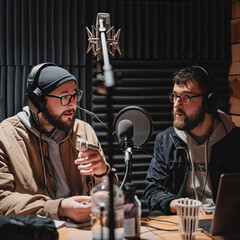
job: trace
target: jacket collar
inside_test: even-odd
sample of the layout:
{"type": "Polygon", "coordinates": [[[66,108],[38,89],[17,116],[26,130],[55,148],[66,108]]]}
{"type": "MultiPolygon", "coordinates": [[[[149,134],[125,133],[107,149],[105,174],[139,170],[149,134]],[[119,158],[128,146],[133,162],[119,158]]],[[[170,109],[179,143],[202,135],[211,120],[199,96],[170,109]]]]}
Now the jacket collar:
{"type": "Polygon", "coordinates": [[[180,138],[179,137],[176,133],[175,128],[174,129],[173,127],[174,131],[173,133],[170,133],[170,137],[173,142],[174,145],[177,150],[185,150],[186,148],[186,143],[180,138]]]}

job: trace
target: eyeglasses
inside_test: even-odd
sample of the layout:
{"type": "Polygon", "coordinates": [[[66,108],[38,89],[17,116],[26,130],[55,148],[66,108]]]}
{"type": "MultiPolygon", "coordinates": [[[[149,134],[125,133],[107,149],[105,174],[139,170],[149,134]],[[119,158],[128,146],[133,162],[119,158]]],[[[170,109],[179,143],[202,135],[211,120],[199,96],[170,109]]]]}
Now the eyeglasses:
{"type": "Polygon", "coordinates": [[[177,100],[178,97],[183,104],[188,104],[190,103],[192,98],[201,97],[201,96],[205,96],[206,94],[191,95],[185,94],[178,95],[174,93],[170,93],[169,96],[169,100],[173,103],[175,103],[177,100]]]}
{"type": "Polygon", "coordinates": [[[50,97],[59,98],[62,105],[62,106],[66,106],[67,105],[71,102],[72,98],[73,98],[75,102],[77,102],[81,100],[83,93],[83,91],[78,89],[77,90],[74,94],[71,95],[69,94],[61,96],[47,95],[45,96],[50,97]]]}

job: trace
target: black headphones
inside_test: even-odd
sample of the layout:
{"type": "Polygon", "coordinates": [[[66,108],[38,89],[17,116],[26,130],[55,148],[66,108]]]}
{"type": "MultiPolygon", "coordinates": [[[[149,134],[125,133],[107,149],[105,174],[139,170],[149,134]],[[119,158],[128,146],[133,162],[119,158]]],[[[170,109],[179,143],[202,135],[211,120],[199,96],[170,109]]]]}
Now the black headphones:
{"type": "Polygon", "coordinates": [[[220,101],[220,97],[218,93],[217,93],[215,89],[213,80],[210,76],[206,69],[200,66],[196,66],[196,68],[201,70],[206,75],[210,85],[210,90],[207,94],[203,99],[204,99],[205,111],[210,114],[214,115],[216,114],[218,109],[219,109],[220,101]]]}
{"type": "Polygon", "coordinates": [[[49,62],[45,62],[47,63],[42,63],[35,66],[31,71],[27,79],[27,91],[25,95],[26,100],[29,107],[32,112],[36,117],[38,115],[36,114],[40,112],[43,110],[44,102],[44,98],[42,92],[42,91],[38,86],[38,82],[39,76],[42,70],[47,67],[50,66],[56,66],[56,64],[49,62]]]}

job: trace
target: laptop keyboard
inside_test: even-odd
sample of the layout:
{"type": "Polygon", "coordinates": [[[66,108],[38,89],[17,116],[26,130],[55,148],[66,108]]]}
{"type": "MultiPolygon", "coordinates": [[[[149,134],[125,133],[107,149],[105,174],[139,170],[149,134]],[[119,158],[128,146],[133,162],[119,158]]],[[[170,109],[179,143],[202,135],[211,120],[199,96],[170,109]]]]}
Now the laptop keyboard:
{"type": "Polygon", "coordinates": [[[199,222],[199,228],[201,228],[205,231],[209,233],[210,233],[211,229],[212,219],[200,219],[199,222]]]}
{"type": "Polygon", "coordinates": [[[207,232],[211,233],[210,232],[211,228],[211,224],[201,224],[200,223],[199,228],[201,228],[207,232]]]}

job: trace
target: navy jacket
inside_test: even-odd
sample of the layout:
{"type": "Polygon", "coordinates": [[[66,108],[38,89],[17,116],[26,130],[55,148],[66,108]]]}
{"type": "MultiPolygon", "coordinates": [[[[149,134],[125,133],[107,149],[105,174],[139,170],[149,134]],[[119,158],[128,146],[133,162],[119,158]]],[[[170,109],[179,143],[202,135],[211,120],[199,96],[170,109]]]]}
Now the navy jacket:
{"type": "MultiPolygon", "coordinates": [[[[166,214],[170,214],[169,207],[170,201],[177,198],[184,197],[185,189],[190,166],[190,160],[188,156],[187,148],[186,144],[178,137],[173,127],[169,127],[169,128],[158,134],[155,141],[154,152],[145,182],[146,186],[143,196],[146,203],[150,211],[160,210],[166,214]]],[[[210,170],[209,170],[213,199],[215,203],[220,175],[223,173],[240,172],[240,128],[234,127],[227,135],[213,146],[210,159],[210,170]]]]}

